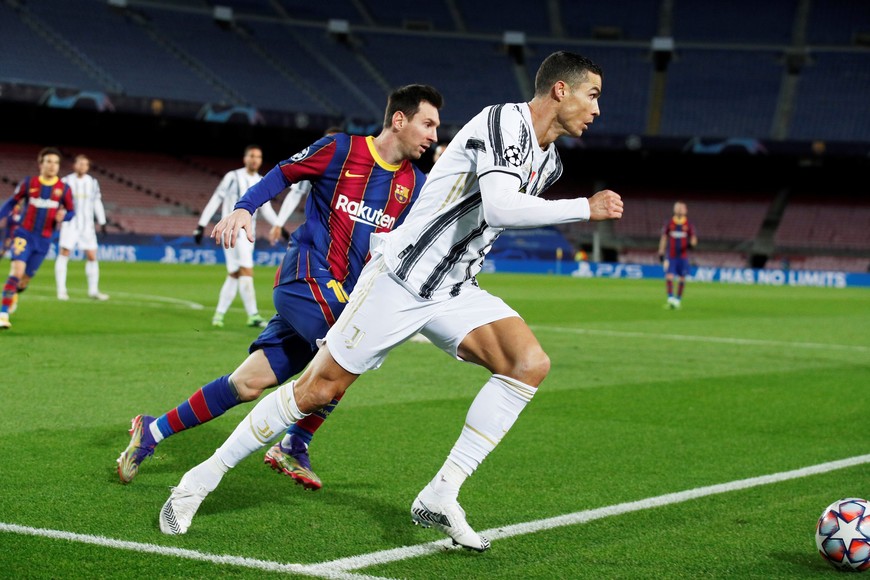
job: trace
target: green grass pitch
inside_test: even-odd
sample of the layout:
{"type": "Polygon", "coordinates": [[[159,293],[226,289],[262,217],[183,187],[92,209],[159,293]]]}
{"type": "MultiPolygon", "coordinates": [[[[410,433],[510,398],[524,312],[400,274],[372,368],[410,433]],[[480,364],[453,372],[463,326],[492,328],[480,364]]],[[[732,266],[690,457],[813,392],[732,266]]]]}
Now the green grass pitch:
{"type": "MultiPolygon", "coordinates": [[[[359,379],[315,439],[311,449],[314,468],[325,484],[321,492],[306,492],[264,466],[261,452],[242,462],[205,501],[186,536],[163,536],[156,523],[159,509],[184,472],[210,455],[251,408],[243,404],[216,420],[165,441],[128,487],[118,483],[114,460],[127,443],[130,418],[139,413],[158,415],[179,404],[201,385],[236,368],[258,331],[247,326],[238,300],[220,330],[209,323],[225,271],[222,266],[101,263],[101,289],[112,296],[105,304],[86,299],[83,262],[70,262],[70,302],[54,299],[53,262],[47,261],[22,298],[11,329],[0,334],[0,576],[11,578],[186,578],[206,577],[453,578],[835,578],[837,573],[815,552],[814,525],[824,507],[840,497],[869,496],[870,290],[773,287],[688,283],[681,311],[665,310],[664,282],[499,274],[480,276],[480,285],[509,302],[529,323],[553,361],[551,373],[506,438],[464,486],[460,499],[474,528],[493,532],[493,548],[483,555],[431,547],[442,535],[410,524],[409,507],[416,494],[438,469],[459,433],[468,406],[487,376],[485,370],[452,359],[430,345],[410,343],[395,349],[382,368],[359,379]],[[811,472],[796,471],[852,458],[853,464],[811,472]],[[780,480],[754,479],[792,473],[780,480]]],[[[271,315],[272,268],[258,268],[256,282],[261,314],[271,315]]]]}

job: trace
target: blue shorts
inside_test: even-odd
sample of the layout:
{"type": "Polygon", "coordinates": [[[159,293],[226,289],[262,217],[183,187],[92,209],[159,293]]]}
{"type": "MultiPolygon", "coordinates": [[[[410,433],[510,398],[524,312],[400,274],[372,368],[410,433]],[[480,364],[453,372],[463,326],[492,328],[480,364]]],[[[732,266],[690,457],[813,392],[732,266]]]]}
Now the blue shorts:
{"type": "Polygon", "coordinates": [[[249,348],[249,354],[259,349],[263,351],[280,384],[303,370],[317,352],[317,340],[322,339],[338,317],[346,304],[346,295],[342,292],[337,293],[332,289],[337,283],[330,278],[296,280],[274,287],[273,298],[277,313],[249,348]]]}
{"type": "Polygon", "coordinates": [[[690,267],[688,258],[668,258],[668,263],[667,274],[672,274],[681,277],[686,277],[689,273],[689,269],[690,267]]]}
{"type": "Polygon", "coordinates": [[[31,278],[33,278],[44,260],[50,248],[50,239],[49,239],[19,227],[15,231],[10,248],[11,252],[11,261],[25,261],[25,274],[31,278]]]}

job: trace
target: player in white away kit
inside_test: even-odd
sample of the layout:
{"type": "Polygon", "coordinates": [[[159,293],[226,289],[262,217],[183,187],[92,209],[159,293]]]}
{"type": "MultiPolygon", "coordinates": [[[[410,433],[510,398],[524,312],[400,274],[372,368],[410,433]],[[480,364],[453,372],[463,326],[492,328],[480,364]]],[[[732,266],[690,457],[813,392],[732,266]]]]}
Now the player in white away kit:
{"type": "MultiPolygon", "coordinates": [[[[185,533],[203,499],[215,489],[226,472],[268,442],[268,435],[282,433],[290,424],[325,405],[348,388],[361,373],[379,367],[389,351],[419,332],[452,357],[481,365],[492,373],[470,407],[460,436],[440,471],[412,502],[411,517],[418,524],[439,529],[463,547],[484,552],[491,544],[470,527],[458,502],[459,488],[506,434],[549,371],[550,362],[531,330],[513,309],[478,286],[475,277],[493,243],[504,228],[532,227],[573,221],[619,219],[624,206],[618,193],[602,190],[587,199],[549,200],[538,197],[561,176],[563,168],[554,143],[560,135],[580,136],[600,113],[598,103],[602,85],[601,69],[589,59],[573,53],[557,52],[546,58],[536,74],[534,99],[527,103],[504,104],[487,107],[458,132],[432,170],[406,221],[391,232],[373,234],[370,257],[344,311],[324,339],[317,354],[298,380],[287,382],[260,401],[213,456],[186,473],[159,513],[161,530],[169,534],[185,533]]],[[[215,239],[236,240],[238,223],[215,227],[215,239]]]]}
{"type": "MultiPolygon", "coordinates": [[[[253,278],[253,266],[254,242],[250,241],[245,235],[241,235],[234,247],[224,249],[227,274],[219,295],[219,300],[212,321],[212,326],[224,327],[224,316],[237,295],[240,294],[247,316],[247,326],[264,328],[269,322],[259,314],[257,304],[253,278]]],[[[221,217],[225,217],[232,212],[237,201],[252,186],[260,181],[262,177],[259,172],[263,159],[262,149],[255,145],[249,145],[244,152],[244,167],[226,173],[200,216],[198,226],[194,232],[194,240],[199,245],[202,241],[204,229],[218,209],[221,209],[221,217]]],[[[279,226],[278,217],[268,202],[259,209],[273,226],[279,226]]],[[[252,235],[255,239],[256,214],[252,220],[252,235]]]]}
{"type": "Polygon", "coordinates": [[[109,299],[108,295],[99,291],[99,263],[97,257],[98,242],[95,227],[95,220],[104,229],[107,222],[99,182],[89,174],[90,162],[87,156],[80,154],[74,158],[74,172],[61,179],[70,186],[73,193],[75,209],[74,219],[62,223],[59,236],[59,251],[55,264],[55,273],[57,296],[59,300],[68,300],[67,275],[70,252],[77,247],[84,251],[86,259],[85,268],[89,297],[101,301],[109,299]]]}

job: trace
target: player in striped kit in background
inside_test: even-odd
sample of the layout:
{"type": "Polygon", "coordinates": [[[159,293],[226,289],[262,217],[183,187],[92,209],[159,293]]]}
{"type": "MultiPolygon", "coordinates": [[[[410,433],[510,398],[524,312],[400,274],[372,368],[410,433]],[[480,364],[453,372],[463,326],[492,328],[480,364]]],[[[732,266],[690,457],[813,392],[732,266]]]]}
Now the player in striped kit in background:
{"type": "Polygon", "coordinates": [[[0,310],[0,329],[12,328],[8,317],[17,307],[18,295],[26,289],[47,255],[52,237],[59,222],[71,220],[75,214],[72,192],[69,186],[58,178],[62,154],[57,148],[48,147],[41,150],[38,155],[39,176],[26,176],[16,188],[13,196],[0,207],[0,219],[9,216],[17,204],[23,203],[21,220],[15,231],[11,246],[11,262],[10,273],[3,288],[0,310]]]}
{"type": "Polygon", "coordinates": [[[61,225],[59,240],[59,250],[55,265],[55,276],[58,300],[69,300],[67,288],[67,272],[71,251],[78,248],[84,251],[86,259],[85,268],[89,298],[102,301],[108,300],[109,296],[99,291],[99,265],[97,257],[98,242],[94,222],[98,222],[104,233],[107,221],[99,182],[90,173],[90,160],[86,155],[80,154],[75,157],[73,172],[61,179],[71,187],[76,211],[74,219],[61,225]]]}
{"type": "Polygon", "coordinates": [[[674,203],[673,215],[663,227],[658,250],[659,258],[663,265],[666,280],[667,300],[665,308],[672,309],[679,309],[685,285],[685,278],[690,272],[690,266],[688,252],[690,248],[695,248],[698,241],[694,226],[688,219],[686,202],[678,201],[674,203]],[[678,279],[676,289],[674,287],[674,278],[678,279]]]}

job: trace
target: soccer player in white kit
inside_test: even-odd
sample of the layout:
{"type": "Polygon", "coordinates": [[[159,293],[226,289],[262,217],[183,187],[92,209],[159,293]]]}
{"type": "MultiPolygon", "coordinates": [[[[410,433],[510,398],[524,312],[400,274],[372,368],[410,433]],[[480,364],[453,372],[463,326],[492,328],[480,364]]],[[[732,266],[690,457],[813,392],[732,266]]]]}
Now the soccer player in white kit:
{"type": "MultiPolygon", "coordinates": [[[[389,351],[419,332],[452,357],[483,366],[492,373],[470,407],[459,438],[441,469],[412,502],[411,517],[416,523],[442,531],[464,548],[484,552],[491,542],[471,529],[458,502],[459,488],[510,429],[549,371],[551,362],[527,324],[506,303],[479,287],[475,277],[495,239],[506,228],[522,228],[577,221],[619,219],[624,208],[619,194],[605,189],[588,198],[549,200],[538,197],[561,176],[563,168],[554,141],[563,134],[578,138],[600,113],[598,102],[602,86],[602,70],[590,60],[576,53],[556,52],[547,57],[537,71],[534,98],[529,102],[488,106],[456,134],[432,171],[406,221],[391,232],[373,234],[371,254],[346,307],[323,341],[316,356],[298,379],[286,383],[262,399],[211,457],[187,472],[166,501],[160,513],[160,529],[167,534],[185,534],[201,502],[213,491],[230,468],[268,443],[268,433],[280,434],[292,423],[329,403],[335,396],[344,392],[361,373],[379,367],[389,351]]],[[[239,224],[227,222],[221,232],[217,226],[212,236],[232,244],[239,224]]]]}
{"type": "MultiPolygon", "coordinates": [[[[269,322],[259,314],[253,278],[253,266],[254,242],[244,235],[240,235],[234,247],[224,249],[227,275],[221,289],[217,306],[212,319],[212,326],[224,327],[224,316],[237,295],[240,295],[247,314],[247,326],[264,328],[269,322]]],[[[259,172],[263,159],[262,149],[255,145],[250,145],[245,148],[243,159],[244,167],[226,173],[201,214],[194,236],[196,243],[201,243],[205,227],[219,208],[223,218],[233,212],[236,203],[247,190],[262,179],[259,172]]],[[[278,223],[278,217],[269,204],[264,204],[260,209],[268,221],[275,227],[278,223]]],[[[252,238],[255,238],[256,215],[252,220],[252,238]]]]}
{"type": "Polygon", "coordinates": [[[55,274],[57,298],[65,301],[69,299],[67,284],[67,273],[70,253],[77,247],[84,251],[86,259],[85,268],[89,298],[102,301],[108,300],[110,296],[99,291],[99,263],[97,257],[98,242],[95,227],[95,220],[103,229],[107,222],[99,182],[89,173],[90,161],[86,155],[80,154],[74,158],[74,172],[61,179],[70,186],[73,193],[75,209],[74,219],[62,223],[59,236],[59,250],[55,265],[55,274]]]}

